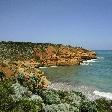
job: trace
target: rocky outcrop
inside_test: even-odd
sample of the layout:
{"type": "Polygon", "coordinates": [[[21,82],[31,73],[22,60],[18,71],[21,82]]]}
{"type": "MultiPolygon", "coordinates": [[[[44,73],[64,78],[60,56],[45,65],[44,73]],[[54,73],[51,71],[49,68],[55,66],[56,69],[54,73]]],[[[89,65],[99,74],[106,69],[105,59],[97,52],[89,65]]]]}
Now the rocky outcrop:
{"type": "Polygon", "coordinates": [[[43,53],[43,50],[42,52],[37,49],[36,48],[35,53],[36,57],[37,57],[41,60],[42,64],[47,66],[58,65],[56,66],[61,65],[61,66],[64,65],[78,65],[84,60],[88,60],[96,58],[96,53],[92,51],[87,50],[80,48],[78,48],[63,46],[58,47],[54,46],[56,47],[52,46],[48,46],[43,53]]]}
{"type": "Polygon", "coordinates": [[[35,87],[40,87],[38,88],[42,87],[40,88],[46,88],[50,83],[46,77],[46,75],[40,70],[36,68],[35,67],[36,64],[35,61],[31,60],[27,61],[10,61],[6,60],[1,63],[0,64],[0,73],[3,73],[4,74],[3,77],[1,75],[0,80],[2,80],[6,78],[12,78],[10,77],[18,79],[19,77],[19,79],[23,78],[25,79],[21,79],[25,82],[23,83],[28,83],[30,86],[33,82],[32,83],[32,79],[36,79],[36,81],[34,80],[36,82],[35,87]]]}
{"type": "Polygon", "coordinates": [[[8,59],[14,61],[18,61],[18,60],[26,62],[27,60],[27,65],[32,63],[32,66],[38,67],[41,66],[50,66],[55,65],[59,66],[66,65],[79,65],[83,60],[87,60],[96,58],[96,53],[92,51],[78,47],[66,46],[59,44],[42,43],[38,43],[22,42],[0,42],[0,60],[4,60],[8,59]],[[30,60],[31,62],[28,61],[30,60]],[[34,61],[31,61],[32,60],[34,61]]]}
{"type": "Polygon", "coordinates": [[[81,55],[81,59],[86,60],[95,59],[96,57],[96,53],[92,52],[88,52],[90,53],[82,53],[81,55]]]}

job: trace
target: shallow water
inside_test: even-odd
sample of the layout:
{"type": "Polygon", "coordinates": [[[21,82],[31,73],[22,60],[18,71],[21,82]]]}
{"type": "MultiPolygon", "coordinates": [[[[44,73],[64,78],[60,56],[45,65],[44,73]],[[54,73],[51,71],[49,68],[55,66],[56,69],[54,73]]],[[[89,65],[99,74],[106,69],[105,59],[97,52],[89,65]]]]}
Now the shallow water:
{"type": "MultiPolygon", "coordinates": [[[[84,61],[84,63],[79,66],[70,66],[56,67],[42,68],[43,71],[47,74],[49,79],[53,82],[62,82],[70,84],[72,86],[82,88],[80,87],[84,86],[88,88],[88,87],[94,91],[99,91],[104,93],[101,94],[106,94],[107,92],[111,92],[112,94],[112,51],[108,50],[108,51],[103,50],[101,51],[96,51],[98,59],[88,60],[89,61],[84,61]]],[[[93,94],[99,94],[97,93],[99,92],[95,93],[93,94]]],[[[100,93],[99,95],[101,96],[100,93]]]]}

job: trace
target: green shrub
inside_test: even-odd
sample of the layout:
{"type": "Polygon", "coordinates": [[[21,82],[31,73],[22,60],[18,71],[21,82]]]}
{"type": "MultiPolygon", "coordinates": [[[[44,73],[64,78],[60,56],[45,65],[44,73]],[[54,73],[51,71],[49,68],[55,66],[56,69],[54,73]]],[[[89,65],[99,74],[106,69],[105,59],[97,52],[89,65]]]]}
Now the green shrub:
{"type": "Polygon", "coordinates": [[[59,96],[56,91],[50,90],[43,90],[41,94],[41,95],[43,99],[45,104],[57,104],[61,103],[61,101],[59,97],[59,96]]]}
{"type": "Polygon", "coordinates": [[[15,94],[20,95],[24,93],[23,89],[24,88],[20,89],[21,88],[20,86],[22,85],[19,85],[19,92],[18,89],[18,84],[16,84],[15,83],[15,87],[17,91],[13,91],[15,90],[13,86],[11,85],[13,84],[12,81],[9,79],[6,80],[0,82],[0,112],[38,112],[42,110],[43,106],[42,101],[39,100],[40,97],[35,96],[37,98],[31,97],[32,98],[27,97],[25,98],[22,96],[18,98],[14,99],[15,97],[13,96],[17,95],[15,94]]]}
{"type": "Polygon", "coordinates": [[[58,104],[46,105],[44,108],[45,112],[79,112],[79,109],[76,107],[69,105],[71,104],[64,103],[60,103],[62,104],[58,104]]]}
{"type": "Polygon", "coordinates": [[[26,87],[30,90],[28,91],[32,91],[32,93],[36,93],[37,92],[39,88],[41,88],[39,84],[40,82],[40,78],[36,77],[38,76],[32,75],[30,76],[29,74],[29,79],[28,79],[23,75],[25,74],[18,74],[17,77],[18,82],[25,87],[26,87]]]}
{"type": "Polygon", "coordinates": [[[80,112],[97,112],[97,107],[95,102],[93,101],[83,100],[82,102],[81,100],[80,112]]]}
{"type": "Polygon", "coordinates": [[[13,89],[15,93],[13,96],[13,98],[17,100],[18,99],[22,98],[23,97],[27,97],[28,95],[27,96],[28,92],[28,88],[24,87],[17,82],[14,84],[12,84],[13,89]]]}
{"type": "Polygon", "coordinates": [[[25,112],[36,112],[41,111],[43,107],[42,102],[34,100],[22,99],[18,101],[18,106],[17,107],[25,112]]]}
{"type": "Polygon", "coordinates": [[[24,80],[25,82],[25,78],[24,74],[18,74],[17,79],[20,84],[23,84],[24,80]]]}
{"type": "Polygon", "coordinates": [[[5,80],[0,82],[0,111],[7,111],[12,109],[10,108],[13,108],[15,102],[13,100],[12,96],[14,93],[13,88],[11,86],[12,83],[11,80],[7,79],[5,80]]]}
{"type": "Polygon", "coordinates": [[[2,82],[5,77],[5,74],[2,72],[0,72],[0,79],[2,82]]]}
{"type": "Polygon", "coordinates": [[[112,112],[112,101],[110,100],[106,100],[105,98],[102,98],[98,99],[95,101],[97,105],[98,112],[112,112]]]}
{"type": "Polygon", "coordinates": [[[76,95],[74,92],[68,92],[68,94],[65,94],[67,95],[63,98],[64,102],[65,102],[74,106],[75,107],[80,107],[81,99],[81,97],[76,95]]]}

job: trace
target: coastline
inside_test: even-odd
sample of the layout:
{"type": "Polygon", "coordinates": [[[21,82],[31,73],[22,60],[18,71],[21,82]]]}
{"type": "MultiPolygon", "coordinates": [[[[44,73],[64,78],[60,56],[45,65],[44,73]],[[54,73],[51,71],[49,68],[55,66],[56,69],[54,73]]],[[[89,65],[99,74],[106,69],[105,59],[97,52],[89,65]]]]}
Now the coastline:
{"type": "MultiPolygon", "coordinates": [[[[90,87],[92,86],[82,85],[77,86],[79,85],[72,85],[66,82],[57,82],[53,81],[53,83],[51,80],[51,84],[47,87],[50,89],[58,90],[67,91],[73,91],[82,92],[82,94],[84,94],[88,99],[93,101],[97,99],[104,98],[108,100],[112,100],[112,92],[107,91],[109,92],[107,92],[97,89],[99,88],[90,87]]],[[[82,66],[87,65],[85,66],[89,65],[91,66],[96,62],[100,62],[98,61],[104,60],[104,57],[97,57],[97,59],[94,59],[83,61],[80,66],[82,66]]]]}
{"type": "MultiPolygon", "coordinates": [[[[91,59],[82,61],[79,66],[82,65],[88,65],[92,62],[96,62],[98,59],[98,57],[95,58],[97,59],[91,59]]],[[[57,66],[59,65],[55,66],[56,65],[52,66],[54,65],[50,66],[43,66],[37,67],[41,69],[44,68],[49,68],[49,67],[53,68],[63,66],[61,65],[57,66]]],[[[62,65],[65,66],[73,66],[71,65],[62,65]]]]}
{"type": "Polygon", "coordinates": [[[112,93],[108,92],[102,92],[98,90],[97,90],[94,88],[87,86],[83,85],[79,86],[73,86],[68,83],[64,82],[51,82],[51,83],[48,87],[48,89],[56,90],[56,91],[60,90],[61,91],[66,91],[64,92],[69,91],[67,92],[73,91],[80,92],[84,95],[85,95],[88,100],[93,101],[94,101],[101,98],[105,98],[107,100],[112,100],[112,93]]]}
{"type": "Polygon", "coordinates": [[[43,66],[39,67],[40,69],[45,68],[51,67],[52,68],[59,67],[57,66],[43,66]]]}

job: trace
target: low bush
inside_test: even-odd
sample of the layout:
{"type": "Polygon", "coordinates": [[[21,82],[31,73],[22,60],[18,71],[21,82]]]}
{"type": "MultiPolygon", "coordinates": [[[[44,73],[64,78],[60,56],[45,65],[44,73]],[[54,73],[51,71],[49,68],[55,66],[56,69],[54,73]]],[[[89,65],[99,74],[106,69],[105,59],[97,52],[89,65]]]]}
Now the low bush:
{"type": "Polygon", "coordinates": [[[49,105],[53,104],[57,104],[61,103],[61,101],[59,97],[59,96],[56,91],[50,90],[44,90],[41,92],[41,96],[43,99],[45,104],[49,104],[49,105]]]}
{"type": "MultiPolygon", "coordinates": [[[[18,92],[20,95],[24,92],[21,92],[21,90],[17,92],[18,91],[14,91],[14,90],[19,90],[17,89],[19,87],[16,85],[14,86],[17,87],[16,89],[13,88],[12,83],[13,85],[12,80],[8,79],[5,80],[0,82],[0,112],[37,112],[41,111],[43,106],[42,105],[42,101],[36,100],[35,101],[33,97],[33,99],[29,99],[29,97],[24,98],[23,96],[22,98],[22,96],[16,99],[13,99],[17,97],[14,97],[18,92]]],[[[19,83],[18,85],[20,86],[19,83]]]]}
{"type": "Polygon", "coordinates": [[[45,111],[46,112],[79,112],[79,109],[78,108],[66,103],[60,103],[62,104],[58,104],[46,105],[44,109],[45,111]]]}
{"type": "Polygon", "coordinates": [[[42,88],[35,92],[35,94],[34,94],[26,87],[16,82],[17,83],[13,84],[13,81],[9,79],[6,79],[0,82],[0,112],[112,112],[112,101],[104,99],[105,98],[98,99],[95,101],[89,101],[82,93],[73,91],[69,92],[65,91],[58,91],[54,90],[42,89],[42,88]]]}
{"type": "Polygon", "coordinates": [[[105,98],[102,98],[98,99],[95,101],[97,105],[98,112],[112,112],[112,101],[110,100],[106,100],[105,98]]]}
{"type": "Polygon", "coordinates": [[[80,112],[98,112],[97,109],[96,103],[93,101],[83,100],[82,102],[81,100],[80,112]]]}

